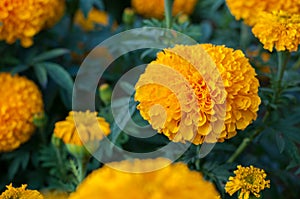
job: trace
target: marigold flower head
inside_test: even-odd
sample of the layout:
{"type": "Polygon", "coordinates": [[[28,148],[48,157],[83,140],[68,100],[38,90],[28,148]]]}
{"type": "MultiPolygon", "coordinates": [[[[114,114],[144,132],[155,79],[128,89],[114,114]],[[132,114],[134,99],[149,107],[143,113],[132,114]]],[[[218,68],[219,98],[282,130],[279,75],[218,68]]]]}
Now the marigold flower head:
{"type": "MultiPolygon", "coordinates": [[[[109,166],[105,166],[95,171],[88,176],[77,189],[74,193],[70,195],[70,199],[79,199],[86,198],[101,199],[104,195],[108,198],[113,199],[123,199],[125,195],[127,198],[142,199],[146,198],[151,199],[195,199],[200,197],[203,199],[211,199],[215,198],[219,195],[212,183],[204,180],[202,175],[198,172],[189,170],[185,164],[181,163],[177,163],[168,166],[160,170],[144,173],[128,173],[113,169],[109,166]]],[[[146,167],[153,167],[157,164],[165,163],[168,160],[160,158],[158,159],[151,159],[116,162],[113,164],[117,164],[126,169],[137,169],[142,171],[146,167]]]]}
{"type": "Polygon", "coordinates": [[[33,119],[34,115],[43,112],[43,104],[42,97],[41,93],[35,83],[25,77],[21,77],[17,75],[12,76],[11,74],[7,73],[0,73],[0,91],[1,95],[0,102],[0,152],[8,152],[18,148],[21,144],[26,142],[30,138],[33,133],[35,129],[35,125],[33,123],[33,119]]]}
{"type": "Polygon", "coordinates": [[[106,135],[110,134],[110,129],[109,125],[105,120],[105,119],[101,117],[97,117],[97,112],[89,112],[91,111],[81,112],[71,111],[64,121],[56,122],[54,131],[54,135],[58,138],[62,139],[62,141],[66,144],[79,146],[83,146],[85,144],[92,143],[97,145],[100,140],[106,135]]]}
{"type": "Polygon", "coordinates": [[[251,26],[253,26],[258,18],[257,14],[261,12],[262,11],[270,12],[275,11],[282,10],[286,11],[290,13],[299,13],[300,11],[300,1],[298,0],[237,0],[226,0],[227,5],[230,11],[235,17],[237,20],[242,19],[243,19],[245,23],[251,26]]]}
{"type": "MultiPolygon", "coordinates": [[[[162,19],[164,16],[164,0],[156,0],[148,1],[146,4],[144,0],[131,0],[131,4],[134,9],[135,9],[137,13],[145,17],[149,18],[153,18],[162,19]]],[[[189,15],[193,13],[197,0],[174,0],[172,11],[172,12],[174,16],[178,14],[185,14],[189,15]]]]}
{"type": "Polygon", "coordinates": [[[27,185],[25,185],[25,184],[18,188],[14,188],[11,183],[10,185],[6,186],[7,190],[3,192],[0,196],[1,199],[36,199],[43,199],[43,196],[36,190],[26,190],[27,185]]]}
{"type": "Polygon", "coordinates": [[[300,14],[290,14],[286,12],[282,11],[275,11],[270,13],[266,12],[261,12],[257,21],[257,22],[252,29],[253,34],[257,37],[264,46],[264,48],[272,52],[274,46],[277,51],[283,51],[287,50],[291,52],[293,51],[297,51],[300,43],[300,14]]]}
{"type": "Polygon", "coordinates": [[[237,170],[234,171],[235,176],[233,177],[229,177],[229,181],[226,183],[225,187],[225,191],[230,195],[232,195],[239,190],[240,190],[239,199],[249,199],[250,194],[252,193],[256,197],[260,198],[260,192],[266,188],[270,188],[270,180],[265,180],[266,176],[267,176],[264,170],[262,169],[256,168],[251,165],[250,167],[243,167],[239,165],[238,167],[237,165],[237,170]]]}
{"type": "Polygon", "coordinates": [[[190,141],[196,144],[202,144],[204,141],[213,143],[217,141],[221,142],[236,135],[236,129],[244,130],[256,117],[260,100],[258,94],[258,89],[259,83],[255,76],[256,74],[253,68],[240,50],[235,50],[222,46],[216,46],[209,44],[187,46],[178,45],[170,49],[165,49],[157,55],[157,59],[149,64],[135,86],[136,89],[135,100],[139,102],[138,108],[142,117],[150,123],[155,130],[167,136],[170,140],[178,142],[190,141]],[[215,70],[209,62],[204,60],[203,52],[206,54],[218,70],[215,70]],[[205,82],[203,75],[209,78],[209,82],[205,82]],[[200,69],[194,68],[198,65],[205,66],[200,69]],[[216,124],[218,128],[212,129],[212,124],[216,124]],[[223,80],[218,79],[218,72],[223,80]],[[220,115],[221,112],[225,112],[225,115],[220,115]],[[186,56],[189,60],[182,58],[186,56]],[[221,133],[217,134],[216,129],[221,133]],[[221,125],[219,121],[223,121],[221,125]],[[223,90],[220,85],[223,85],[223,90]],[[190,91],[192,88],[192,95],[190,91]]]}
{"type": "Polygon", "coordinates": [[[0,0],[0,40],[5,40],[9,44],[13,43],[19,39],[23,47],[30,47],[33,43],[33,37],[39,32],[43,29],[49,27],[53,26],[62,16],[64,12],[64,1],[58,0],[0,0]]]}
{"type": "Polygon", "coordinates": [[[99,10],[95,8],[92,8],[89,12],[87,18],[86,18],[81,10],[79,10],[76,12],[74,22],[75,20],[75,24],[78,24],[82,29],[86,31],[90,31],[95,30],[97,24],[98,25],[107,26],[109,23],[109,18],[108,14],[104,11],[99,10]]]}

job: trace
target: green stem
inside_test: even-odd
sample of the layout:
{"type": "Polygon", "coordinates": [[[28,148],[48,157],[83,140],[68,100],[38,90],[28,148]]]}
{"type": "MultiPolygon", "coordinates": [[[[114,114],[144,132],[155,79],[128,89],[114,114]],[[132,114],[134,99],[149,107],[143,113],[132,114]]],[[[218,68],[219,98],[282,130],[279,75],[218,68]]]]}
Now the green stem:
{"type": "Polygon", "coordinates": [[[164,6],[165,14],[166,26],[168,29],[172,27],[172,11],[173,1],[175,0],[164,0],[164,6]]]}
{"type": "MultiPolygon", "coordinates": [[[[290,52],[278,52],[278,68],[277,73],[276,80],[274,83],[274,93],[272,99],[272,104],[276,103],[277,99],[280,95],[282,84],[281,86],[282,82],[283,75],[285,70],[290,56],[290,52]]],[[[264,126],[260,127],[262,128],[257,128],[257,129],[250,137],[244,138],[242,142],[237,149],[230,157],[227,161],[227,163],[231,163],[235,161],[238,156],[242,153],[253,140],[256,137],[264,130],[264,126]]],[[[269,117],[271,113],[271,109],[268,109],[262,120],[263,124],[266,122],[269,117]]]]}
{"type": "Polygon", "coordinates": [[[250,35],[249,34],[249,27],[245,24],[241,22],[241,26],[240,29],[241,27],[240,40],[240,45],[243,50],[246,50],[247,45],[248,46],[250,39],[249,40],[250,35]]]}
{"type": "Polygon", "coordinates": [[[87,165],[89,161],[89,158],[78,158],[76,157],[77,162],[78,166],[78,171],[79,173],[78,178],[78,182],[81,183],[85,177],[87,172],[87,165]]]}

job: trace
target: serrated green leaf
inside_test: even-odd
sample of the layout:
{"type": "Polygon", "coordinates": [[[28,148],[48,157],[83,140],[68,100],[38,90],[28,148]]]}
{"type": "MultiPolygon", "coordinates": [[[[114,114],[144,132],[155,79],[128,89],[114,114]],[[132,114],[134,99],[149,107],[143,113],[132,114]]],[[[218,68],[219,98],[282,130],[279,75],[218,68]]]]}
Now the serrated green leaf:
{"type": "Polygon", "coordinates": [[[36,76],[39,82],[43,88],[45,88],[47,84],[48,80],[47,74],[47,70],[43,67],[38,65],[39,64],[37,64],[33,66],[35,73],[36,76]]]}
{"type": "Polygon", "coordinates": [[[34,63],[38,63],[39,62],[48,60],[65,54],[69,53],[69,50],[67,49],[54,49],[49,51],[48,51],[34,57],[31,62],[34,64],[34,63]]]}

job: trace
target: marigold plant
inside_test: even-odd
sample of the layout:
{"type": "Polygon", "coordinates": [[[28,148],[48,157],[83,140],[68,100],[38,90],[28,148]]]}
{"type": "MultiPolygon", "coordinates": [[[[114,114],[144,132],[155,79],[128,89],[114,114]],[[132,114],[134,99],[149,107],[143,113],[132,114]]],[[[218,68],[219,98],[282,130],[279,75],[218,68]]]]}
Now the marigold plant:
{"type": "MultiPolygon", "coordinates": [[[[189,199],[195,199],[200,197],[204,199],[210,199],[217,198],[219,194],[212,183],[204,180],[202,174],[198,172],[189,170],[187,166],[183,163],[175,163],[160,170],[143,173],[128,173],[114,169],[108,166],[104,166],[104,167],[94,171],[86,178],[73,194],[71,194],[70,199],[75,199],[90,198],[99,199],[104,196],[111,199],[121,199],[125,196],[128,198],[142,199],[146,198],[153,199],[180,199],[184,198],[189,199]]],[[[148,169],[152,167],[155,168],[157,164],[165,164],[168,160],[160,158],[158,159],[135,160],[131,161],[127,160],[113,163],[119,165],[119,167],[125,170],[136,170],[143,172],[146,167],[148,169]]]]}
{"type": "Polygon", "coordinates": [[[3,192],[0,196],[1,199],[41,199],[45,198],[41,195],[41,193],[36,190],[28,190],[26,189],[27,185],[25,185],[25,184],[18,188],[14,188],[11,183],[10,185],[6,186],[7,190],[3,192]]]}
{"type": "Polygon", "coordinates": [[[227,5],[230,11],[235,17],[237,20],[242,19],[246,22],[245,23],[251,26],[255,24],[257,19],[258,19],[258,14],[262,11],[270,12],[273,11],[283,10],[292,13],[299,13],[300,11],[300,1],[296,0],[243,0],[226,0],[227,5]]]}
{"type": "Polygon", "coordinates": [[[0,40],[5,40],[9,44],[13,44],[16,40],[20,40],[23,47],[30,47],[33,43],[33,37],[43,29],[49,27],[53,26],[62,16],[64,12],[64,1],[58,0],[14,0],[16,1],[8,0],[0,0],[0,40]]]}
{"type": "Polygon", "coordinates": [[[1,92],[0,105],[1,109],[0,114],[0,152],[6,152],[11,151],[19,147],[21,144],[26,142],[31,136],[35,130],[35,126],[33,123],[33,116],[43,111],[43,104],[42,97],[41,93],[35,83],[27,78],[16,75],[12,76],[11,74],[7,73],[0,73],[0,94],[1,92]]]}
{"type": "Polygon", "coordinates": [[[223,141],[236,135],[236,129],[245,129],[257,116],[258,107],[260,103],[260,99],[258,95],[258,89],[259,83],[255,76],[256,74],[248,60],[240,50],[235,50],[222,46],[216,46],[209,44],[185,46],[178,45],[171,49],[165,49],[157,55],[157,59],[149,64],[137,83],[136,88],[135,100],[139,102],[138,108],[143,118],[150,122],[153,128],[166,135],[170,139],[174,141],[189,141],[195,144],[199,144],[203,143],[205,138],[209,142],[223,141]],[[215,74],[217,70],[213,71],[213,67],[207,64],[202,55],[203,51],[208,54],[211,60],[212,64],[215,64],[224,82],[220,82],[215,74]],[[222,133],[218,134],[210,126],[223,119],[225,121],[222,125],[216,124],[222,133]],[[197,71],[193,63],[205,66],[197,71]],[[220,114],[222,109],[226,109],[225,119],[220,114]],[[210,82],[205,82],[203,75],[210,77],[210,82]],[[166,73],[164,65],[173,69],[166,73]],[[156,84],[161,80],[165,80],[165,85],[156,84]],[[189,87],[192,88],[194,95],[189,94],[189,87]],[[177,78],[176,73],[179,73],[182,79],[177,78]],[[182,59],[187,56],[190,60],[182,59]],[[169,85],[172,89],[167,88],[169,85]]]}
{"type": "MultiPolygon", "coordinates": [[[[142,0],[132,0],[131,3],[132,7],[136,10],[137,13],[145,17],[149,18],[153,18],[162,19],[164,16],[164,0],[157,0],[149,1],[146,3],[142,0]]],[[[173,15],[182,14],[191,14],[194,10],[197,0],[175,0],[172,9],[173,15]]]]}
{"type": "Polygon", "coordinates": [[[234,193],[240,190],[239,197],[237,198],[242,199],[249,199],[251,193],[252,194],[259,199],[260,195],[260,192],[266,188],[270,188],[270,180],[265,180],[266,176],[267,176],[264,170],[262,169],[256,168],[251,165],[250,167],[243,167],[239,165],[238,167],[237,165],[237,170],[234,171],[235,176],[233,177],[229,177],[229,181],[226,183],[225,188],[226,192],[232,196],[234,193]]]}
{"type": "Polygon", "coordinates": [[[262,12],[259,16],[257,22],[252,29],[253,34],[257,37],[264,46],[264,48],[272,52],[274,47],[278,51],[283,51],[287,50],[291,52],[293,51],[297,51],[300,43],[300,34],[299,36],[300,28],[300,14],[292,14],[282,11],[275,11],[270,13],[266,12],[262,12]]]}

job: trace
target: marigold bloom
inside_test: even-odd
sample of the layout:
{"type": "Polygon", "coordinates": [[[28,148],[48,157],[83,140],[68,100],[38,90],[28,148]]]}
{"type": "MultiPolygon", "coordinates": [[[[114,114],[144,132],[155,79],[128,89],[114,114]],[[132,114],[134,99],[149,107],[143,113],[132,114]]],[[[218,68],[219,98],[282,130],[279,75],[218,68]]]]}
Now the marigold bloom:
{"type": "Polygon", "coordinates": [[[282,11],[275,11],[271,13],[265,12],[261,12],[257,21],[257,22],[252,29],[253,34],[257,37],[264,46],[264,48],[272,52],[274,46],[277,51],[283,51],[287,50],[291,52],[293,51],[297,51],[300,43],[300,14],[290,14],[286,12],[282,11]]]}
{"type": "Polygon", "coordinates": [[[221,142],[236,135],[236,129],[244,130],[256,117],[260,100],[258,93],[259,82],[255,77],[256,74],[253,68],[240,50],[235,50],[222,46],[214,46],[210,44],[187,46],[178,45],[171,49],[165,49],[157,55],[157,59],[149,64],[135,86],[136,89],[135,100],[139,102],[138,108],[142,117],[150,123],[155,130],[166,135],[170,140],[178,142],[190,141],[196,144],[202,144],[204,141],[213,143],[217,141],[221,142]],[[215,70],[202,59],[203,50],[216,66],[218,70],[215,70]],[[211,126],[219,121],[224,121],[223,125],[218,128],[221,134],[217,134],[211,126]],[[200,69],[202,74],[199,73],[195,67],[197,65],[205,65],[200,69]],[[204,81],[203,75],[207,76],[211,79],[208,83],[204,81]],[[223,80],[217,80],[215,73],[219,73],[223,80]],[[224,85],[224,90],[220,89],[220,82],[224,85]],[[165,81],[164,85],[158,84],[158,81],[165,81]],[[219,114],[221,112],[226,112],[225,117],[219,114]],[[166,68],[170,68],[170,72],[166,72],[166,68]],[[189,60],[182,59],[188,56],[189,60]],[[191,87],[193,94],[190,94],[191,87]],[[175,75],[179,72],[179,76],[175,75]],[[167,89],[168,85],[171,89],[167,89]],[[227,109],[223,111],[220,109],[227,109]]]}
{"type": "Polygon", "coordinates": [[[290,13],[299,13],[300,11],[300,1],[298,0],[245,0],[226,0],[227,5],[231,12],[235,17],[237,20],[242,19],[243,19],[245,23],[251,26],[253,26],[258,18],[257,14],[263,11],[269,12],[274,11],[282,10],[286,11],[290,13]]]}
{"type": "Polygon", "coordinates": [[[97,117],[97,112],[89,112],[91,111],[81,112],[71,111],[64,121],[56,122],[54,131],[54,135],[59,138],[62,139],[65,144],[70,144],[80,146],[88,142],[97,142],[102,139],[104,135],[108,135],[110,132],[109,124],[105,120],[105,119],[101,117],[97,117]]]}
{"type": "Polygon", "coordinates": [[[153,167],[157,164],[164,163],[169,160],[161,159],[148,159],[144,160],[140,160],[116,162],[113,164],[117,164],[125,169],[140,170],[142,173],[128,173],[113,169],[109,166],[105,166],[91,173],[82,183],[73,194],[70,195],[70,199],[77,199],[88,198],[99,199],[104,196],[111,199],[123,199],[125,195],[126,198],[143,199],[189,199],[195,199],[200,197],[203,199],[211,199],[215,198],[219,195],[212,183],[204,180],[202,175],[198,172],[189,170],[185,164],[181,163],[172,164],[160,170],[150,172],[142,172],[145,168],[153,167]]]}
{"type": "Polygon", "coordinates": [[[18,188],[14,188],[11,183],[10,185],[6,186],[7,188],[7,190],[3,192],[0,196],[1,199],[36,199],[43,199],[43,196],[36,190],[26,190],[27,185],[22,185],[22,186],[18,188]]]}
{"type": "Polygon", "coordinates": [[[8,152],[13,150],[19,147],[23,143],[27,141],[31,136],[35,129],[33,122],[34,115],[39,113],[43,111],[43,105],[42,96],[38,88],[35,83],[25,77],[21,77],[17,75],[13,76],[8,73],[0,73],[0,91],[1,95],[0,102],[0,152],[8,152]]]}
{"type": "Polygon", "coordinates": [[[89,12],[87,18],[86,18],[81,10],[79,10],[76,12],[74,22],[75,20],[75,24],[78,24],[82,29],[86,31],[90,31],[95,30],[97,24],[98,25],[107,26],[109,23],[109,18],[108,14],[104,11],[99,10],[95,8],[92,8],[89,12]]]}
{"type": "MultiPolygon", "coordinates": [[[[131,4],[134,9],[135,9],[137,13],[145,17],[149,18],[153,18],[162,19],[164,16],[164,0],[156,0],[148,1],[146,4],[144,0],[131,0],[131,4]]],[[[172,12],[174,16],[178,14],[185,14],[189,15],[193,13],[197,0],[175,0],[173,4],[173,7],[172,12]]]]}
{"type": "Polygon", "coordinates": [[[43,29],[52,26],[60,19],[64,12],[64,1],[58,0],[0,0],[0,40],[5,40],[8,44],[12,44],[18,39],[20,40],[23,47],[30,47],[33,43],[33,37],[39,32],[43,29]]]}
{"type": "Polygon", "coordinates": [[[235,176],[233,177],[229,177],[229,181],[226,183],[225,187],[225,191],[232,196],[233,194],[239,190],[240,190],[239,199],[248,199],[250,195],[250,193],[254,194],[255,196],[259,198],[260,196],[260,192],[266,188],[270,188],[270,180],[265,180],[266,176],[267,176],[264,170],[262,169],[256,168],[252,166],[248,167],[243,167],[239,165],[238,167],[237,165],[237,170],[234,171],[235,176]]]}

